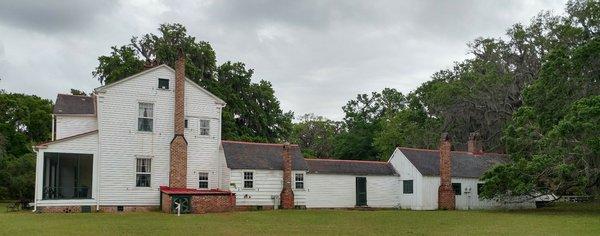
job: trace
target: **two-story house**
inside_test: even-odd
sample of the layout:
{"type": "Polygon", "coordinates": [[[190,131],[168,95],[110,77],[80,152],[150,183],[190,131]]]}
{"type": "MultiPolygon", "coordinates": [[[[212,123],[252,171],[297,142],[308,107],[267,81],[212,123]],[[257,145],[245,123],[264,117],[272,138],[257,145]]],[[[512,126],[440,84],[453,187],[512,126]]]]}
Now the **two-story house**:
{"type": "Polygon", "coordinates": [[[185,60],[181,53],[174,69],[164,65],[157,66],[111,84],[96,88],[91,96],[58,95],[53,112],[52,141],[36,145],[37,159],[36,163],[35,210],[43,212],[146,211],[160,208],[163,212],[172,212],[179,206],[179,211],[197,213],[229,211],[235,209],[280,207],[284,208],[305,207],[309,208],[394,207],[417,209],[437,209],[441,200],[460,209],[483,208],[506,206],[479,199],[475,189],[483,172],[496,164],[506,161],[502,155],[485,155],[474,151],[462,153],[450,152],[447,144],[446,151],[397,148],[389,162],[304,159],[297,145],[281,144],[266,144],[221,140],[221,112],[226,103],[184,76],[185,60]],[[445,185],[444,198],[438,198],[439,185],[445,185]],[[450,185],[454,188],[455,197],[448,197],[450,185]],[[440,164],[440,157],[445,157],[445,161],[440,164]],[[450,161],[449,155],[456,157],[450,161]]]}

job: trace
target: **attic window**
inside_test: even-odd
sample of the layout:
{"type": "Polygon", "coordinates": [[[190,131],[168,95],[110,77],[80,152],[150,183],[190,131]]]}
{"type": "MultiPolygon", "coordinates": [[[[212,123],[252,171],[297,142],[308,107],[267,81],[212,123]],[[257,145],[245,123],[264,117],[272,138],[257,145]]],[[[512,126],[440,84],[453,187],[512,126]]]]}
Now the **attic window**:
{"type": "Polygon", "coordinates": [[[163,89],[168,90],[169,88],[169,81],[168,79],[160,78],[158,80],[158,87],[159,89],[163,89]]]}

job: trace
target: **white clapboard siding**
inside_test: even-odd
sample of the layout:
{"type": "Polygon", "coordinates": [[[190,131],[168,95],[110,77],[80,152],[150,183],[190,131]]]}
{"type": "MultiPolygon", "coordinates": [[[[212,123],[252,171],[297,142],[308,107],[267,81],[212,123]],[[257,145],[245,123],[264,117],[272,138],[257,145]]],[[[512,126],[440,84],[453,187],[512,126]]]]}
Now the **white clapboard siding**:
{"type": "MultiPolygon", "coordinates": [[[[236,205],[243,206],[270,206],[274,205],[274,201],[271,197],[275,195],[279,197],[282,190],[283,175],[283,171],[279,170],[230,170],[230,190],[236,194],[236,205]],[[254,173],[254,183],[252,189],[243,189],[243,172],[250,171],[254,173]]],[[[294,199],[295,205],[306,206],[307,203],[305,190],[294,189],[295,185],[293,179],[296,173],[304,173],[306,178],[306,173],[303,171],[292,171],[292,186],[294,193],[294,199]]]]}
{"type": "Polygon", "coordinates": [[[403,209],[409,209],[418,210],[423,209],[423,198],[427,198],[426,197],[423,192],[421,187],[418,187],[423,185],[423,177],[419,171],[415,168],[399,149],[396,149],[392,155],[389,161],[395,169],[400,176],[401,181],[407,180],[413,180],[413,194],[403,194],[403,183],[400,181],[399,185],[398,191],[400,195],[400,207],[403,209]]]}
{"type": "MultiPolygon", "coordinates": [[[[317,174],[309,173],[306,179],[308,187],[307,192],[307,208],[347,208],[356,206],[356,177],[363,177],[365,176],[334,174],[317,174]]],[[[395,207],[399,202],[399,176],[366,176],[367,181],[367,205],[371,207],[395,207]]]]}
{"type": "Polygon", "coordinates": [[[60,139],[91,131],[98,129],[96,116],[61,115],[55,115],[56,119],[56,139],[60,139]]]}
{"type": "Polygon", "coordinates": [[[98,170],[98,133],[93,132],[76,138],[62,140],[48,144],[46,148],[40,148],[37,153],[36,164],[36,177],[35,200],[37,206],[70,205],[94,204],[97,196],[97,192],[98,180],[97,176],[98,170]],[[93,155],[92,194],[92,200],[87,199],[85,200],[42,200],[44,164],[44,152],[66,153],[89,154],[93,155]]]}
{"type": "MultiPolygon", "coordinates": [[[[514,209],[535,208],[535,204],[534,200],[528,200],[524,201],[520,199],[516,198],[508,200],[499,201],[495,200],[480,199],[477,190],[477,183],[483,183],[476,178],[452,178],[452,183],[461,183],[461,195],[455,195],[455,200],[456,208],[461,210],[478,209],[514,209]]],[[[426,176],[423,187],[423,191],[426,192],[429,197],[424,200],[425,205],[424,209],[437,209],[438,204],[437,202],[438,198],[437,194],[440,182],[440,178],[436,176],[426,176]]]]}
{"type": "MultiPolygon", "coordinates": [[[[98,104],[99,135],[100,149],[100,189],[99,199],[101,205],[159,205],[159,187],[168,185],[170,143],[174,135],[173,119],[174,103],[174,70],[161,66],[109,87],[99,89],[98,104]],[[152,159],[151,188],[135,187],[135,157],[147,157],[152,159]],[[137,131],[138,119],[138,102],[149,102],[154,104],[153,132],[141,132],[137,131]],[[165,78],[170,80],[170,90],[157,89],[158,78],[165,78]]],[[[198,172],[209,172],[209,188],[215,188],[219,187],[218,178],[217,157],[218,143],[220,136],[220,108],[215,99],[193,85],[190,81],[186,81],[186,117],[190,117],[189,126],[185,133],[188,144],[188,188],[198,188],[198,172]],[[210,136],[200,136],[196,122],[201,118],[211,120],[210,136]]]]}

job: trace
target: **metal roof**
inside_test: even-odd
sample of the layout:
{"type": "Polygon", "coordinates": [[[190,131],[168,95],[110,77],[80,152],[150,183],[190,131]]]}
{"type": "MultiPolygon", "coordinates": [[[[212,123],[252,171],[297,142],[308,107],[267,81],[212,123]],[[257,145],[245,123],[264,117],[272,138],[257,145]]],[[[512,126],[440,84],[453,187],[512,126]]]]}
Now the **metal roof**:
{"type": "MultiPolygon", "coordinates": [[[[228,168],[233,169],[252,169],[275,170],[282,170],[283,166],[283,159],[282,155],[283,149],[283,144],[257,143],[233,141],[227,141],[223,140],[222,144],[228,168]]],[[[292,170],[307,170],[308,168],[300,151],[300,148],[296,145],[291,145],[290,151],[292,158],[292,170]]]]}
{"type": "Polygon", "coordinates": [[[308,163],[310,173],[319,174],[341,174],[364,175],[395,175],[396,173],[392,166],[388,162],[369,161],[347,160],[325,159],[306,159],[307,165],[308,163]]]}
{"type": "MultiPolygon", "coordinates": [[[[467,152],[451,151],[451,160],[452,166],[451,170],[453,178],[454,177],[479,178],[489,169],[496,165],[507,163],[509,161],[506,155],[493,153],[474,154],[467,152]]],[[[439,176],[439,150],[432,150],[408,148],[404,148],[398,148],[423,176],[439,176]]]]}
{"type": "Polygon", "coordinates": [[[95,114],[94,98],[89,96],[73,95],[62,94],[58,94],[56,102],[54,106],[53,113],[55,114],[78,115],[91,115],[95,114]]]}

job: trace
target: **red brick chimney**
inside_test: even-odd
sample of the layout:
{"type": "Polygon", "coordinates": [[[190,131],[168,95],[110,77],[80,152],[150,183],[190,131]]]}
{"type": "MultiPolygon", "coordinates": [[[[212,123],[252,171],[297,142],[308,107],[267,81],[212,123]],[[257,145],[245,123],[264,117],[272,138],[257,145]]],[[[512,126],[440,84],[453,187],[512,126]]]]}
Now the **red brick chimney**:
{"type": "Polygon", "coordinates": [[[174,125],[174,136],[170,145],[170,167],[169,186],[173,188],[187,188],[187,141],[184,136],[185,108],[185,56],[181,48],[179,49],[178,58],[175,64],[175,90],[174,125]]]}
{"type": "Polygon", "coordinates": [[[283,187],[280,195],[281,205],[282,209],[294,209],[294,195],[291,184],[292,180],[291,181],[292,175],[291,177],[292,167],[292,159],[290,151],[290,147],[289,143],[285,143],[283,147],[282,158],[283,156],[283,187]]]}
{"type": "Polygon", "coordinates": [[[478,141],[479,141],[480,136],[478,132],[472,132],[469,134],[468,147],[468,152],[473,154],[475,155],[479,155],[483,153],[483,151],[481,145],[478,141]]]}
{"type": "Polygon", "coordinates": [[[442,136],[440,146],[440,161],[439,165],[440,179],[440,185],[438,191],[438,209],[455,210],[455,197],[451,181],[451,139],[448,133],[443,133],[442,136]]]}

